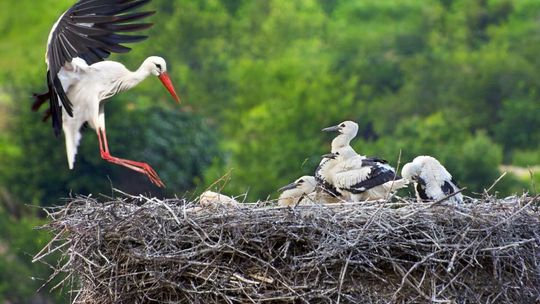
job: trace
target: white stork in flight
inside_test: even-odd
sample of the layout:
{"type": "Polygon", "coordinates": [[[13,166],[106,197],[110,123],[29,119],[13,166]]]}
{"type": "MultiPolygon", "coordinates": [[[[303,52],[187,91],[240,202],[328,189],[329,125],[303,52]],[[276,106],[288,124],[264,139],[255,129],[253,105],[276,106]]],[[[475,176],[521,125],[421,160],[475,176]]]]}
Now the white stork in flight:
{"type": "MultiPolygon", "coordinates": [[[[432,200],[436,201],[442,199],[460,190],[457,183],[452,177],[452,176],[438,160],[430,156],[418,156],[411,162],[404,165],[401,172],[404,179],[407,179],[415,182],[415,191],[418,200],[432,200]]],[[[463,203],[463,197],[461,193],[457,193],[456,195],[448,198],[448,201],[456,203],[463,203]]]]}
{"type": "Polygon", "coordinates": [[[104,160],[117,164],[147,175],[152,182],[158,186],[164,186],[158,175],[148,164],[115,157],[110,154],[106,135],[104,105],[105,101],[118,93],[132,88],[151,75],[157,76],[173,97],[179,102],[180,100],[167,73],[167,67],[164,59],[156,56],[148,57],[135,72],[130,71],[122,64],[112,61],[103,61],[112,53],[128,53],[131,49],[120,44],[142,41],[148,36],[126,35],[122,33],[138,31],[152,27],[151,23],[135,23],[155,12],[137,12],[136,9],[150,2],[150,0],[79,0],[60,17],[53,27],[49,35],[46,54],[48,93],[34,95],[33,111],[38,110],[40,106],[48,100],[50,105],[45,118],[52,117],[52,123],[55,135],[59,137],[60,131],[64,131],[69,169],[73,168],[78,145],[81,138],[80,128],[87,122],[97,133],[101,155],[104,160]]]}

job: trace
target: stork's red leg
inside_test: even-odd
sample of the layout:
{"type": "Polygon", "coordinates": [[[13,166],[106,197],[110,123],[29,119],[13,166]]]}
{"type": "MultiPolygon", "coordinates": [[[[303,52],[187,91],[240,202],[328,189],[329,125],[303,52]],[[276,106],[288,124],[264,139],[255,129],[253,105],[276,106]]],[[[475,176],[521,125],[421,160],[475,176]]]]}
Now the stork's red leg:
{"type": "Polygon", "coordinates": [[[106,134],[105,130],[98,129],[97,132],[99,142],[99,146],[102,158],[107,161],[113,163],[120,165],[141,173],[147,175],[152,182],[159,187],[165,187],[164,183],[161,180],[157,174],[150,165],[146,163],[133,161],[112,156],[109,151],[106,134]]]}

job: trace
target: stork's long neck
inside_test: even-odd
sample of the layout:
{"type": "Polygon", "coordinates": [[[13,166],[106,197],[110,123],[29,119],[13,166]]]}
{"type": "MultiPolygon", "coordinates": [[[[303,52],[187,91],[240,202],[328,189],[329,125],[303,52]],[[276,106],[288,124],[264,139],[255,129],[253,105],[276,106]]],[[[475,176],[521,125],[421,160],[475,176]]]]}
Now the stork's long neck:
{"type": "Polygon", "coordinates": [[[134,87],[151,75],[151,74],[144,61],[139,68],[135,71],[134,72],[130,72],[127,76],[128,76],[125,82],[126,82],[127,89],[133,88],[134,87]]]}
{"type": "Polygon", "coordinates": [[[126,73],[121,77],[120,77],[116,83],[115,89],[112,91],[113,95],[119,92],[126,91],[136,86],[145,79],[152,74],[144,63],[135,71],[130,71],[126,69],[126,73]]]}
{"type": "Polygon", "coordinates": [[[332,149],[332,152],[337,152],[335,151],[345,146],[349,146],[352,139],[349,135],[343,134],[341,134],[334,138],[331,145],[332,149]]]}

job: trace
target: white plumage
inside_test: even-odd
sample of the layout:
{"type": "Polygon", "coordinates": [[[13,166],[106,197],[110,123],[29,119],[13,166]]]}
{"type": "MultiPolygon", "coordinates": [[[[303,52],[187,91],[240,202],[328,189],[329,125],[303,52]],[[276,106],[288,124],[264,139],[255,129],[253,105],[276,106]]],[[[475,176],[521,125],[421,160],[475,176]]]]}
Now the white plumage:
{"type": "Polygon", "coordinates": [[[315,195],[316,181],[313,176],[302,176],[294,182],[283,187],[278,190],[283,192],[278,199],[278,206],[294,206],[298,204],[309,204],[315,202],[315,195]]]}
{"type": "Polygon", "coordinates": [[[215,208],[219,206],[232,207],[237,207],[240,203],[233,198],[226,195],[211,191],[206,191],[201,194],[199,198],[199,202],[202,207],[209,208],[215,208]]]}
{"type": "Polygon", "coordinates": [[[332,144],[332,148],[335,149],[345,146],[349,146],[351,141],[351,140],[355,138],[357,134],[359,129],[358,124],[352,121],[344,121],[338,125],[322,129],[322,131],[327,132],[336,132],[340,133],[333,139],[332,144]]]}
{"type": "Polygon", "coordinates": [[[111,156],[109,152],[105,130],[105,120],[104,101],[118,93],[134,87],[150,75],[161,76],[166,75],[167,68],[164,58],[153,56],[146,59],[136,71],[132,72],[120,63],[111,61],[101,61],[89,66],[82,59],[77,58],[71,63],[62,68],[59,75],[62,85],[73,107],[73,116],[68,115],[64,107],[62,110],[62,128],[64,132],[69,169],[73,168],[78,145],[81,138],[80,129],[85,122],[98,133],[102,158],[110,162],[122,165],[147,175],[156,185],[164,186],[155,172],[148,164],[125,160],[111,156]]]}
{"type": "MultiPolygon", "coordinates": [[[[343,147],[350,146],[350,141],[356,137],[358,130],[358,124],[352,121],[344,121],[338,125],[322,129],[322,131],[329,132],[338,132],[339,134],[332,140],[331,147],[331,152],[334,152],[343,147]]],[[[338,162],[332,158],[323,158],[315,172],[315,177],[319,186],[320,191],[329,194],[330,196],[337,197],[342,195],[332,186],[331,179],[331,172],[333,168],[338,162]]]]}
{"type": "Polygon", "coordinates": [[[346,146],[339,149],[326,157],[334,157],[337,163],[330,172],[330,183],[342,193],[354,201],[385,199],[391,192],[403,187],[407,184],[407,181],[397,177],[394,169],[383,161],[376,158],[367,158],[357,154],[350,146],[346,146]]]}
{"type": "MultiPolygon", "coordinates": [[[[415,190],[418,200],[440,200],[459,190],[457,183],[453,180],[452,176],[438,160],[430,156],[418,156],[411,162],[404,165],[401,172],[404,179],[407,179],[415,182],[415,190]]],[[[463,197],[461,193],[458,193],[447,200],[458,203],[463,203],[463,197]]]]}
{"type": "Polygon", "coordinates": [[[91,128],[95,129],[99,140],[101,156],[106,161],[117,164],[147,175],[155,185],[164,186],[158,175],[148,164],[115,157],[110,154],[105,129],[104,101],[118,93],[132,88],[151,75],[157,76],[175,99],[180,101],[168,76],[165,60],[157,56],[148,57],[136,71],[131,72],[122,64],[112,61],[102,61],[112,53],[127,53],[131,49],[120,44],[141,41],[147,38],[146,36],[129,35],[124,34],[149,28],[152,23],[132,23],[152,15],[154,12],[132,12],[149,2],[134,0],[111,0],[109,1],[100,1],[99,5],[94,1],[79,1],[61,15],[54,25],[48,37],[46,55],[48,92],[34,95],[35,102],[32,108],[36,111],[49,99],[49,108],[46,118],[51,117],[55,135],[64,132],[66,149],[69,169],[73,169],[78,146],[81,139],[80,127],[87,122],[91,128]]]}

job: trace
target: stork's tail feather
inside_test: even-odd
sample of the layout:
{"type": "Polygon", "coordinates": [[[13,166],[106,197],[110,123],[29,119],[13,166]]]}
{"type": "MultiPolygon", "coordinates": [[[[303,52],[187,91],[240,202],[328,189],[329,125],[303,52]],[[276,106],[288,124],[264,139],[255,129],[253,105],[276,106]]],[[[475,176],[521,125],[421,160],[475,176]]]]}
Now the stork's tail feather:
{"type": "Polygon", "coordinates": [[[39,110],[39,109],[43,104],[49,100],[51,96],[50,91],[48,91],[48,92],[40,94],[38,94],[34,93],[33,96],[34,102],[32,106],[32,109],[34,112],[39,110]]]}
{"type": "Polygon", "coordinates": [[[73,169],[75,161],[75,157],[77,153],[77,149],[81,138],[81,135],[79,131],[72,132],[70,129],[66,129],[65,131],[64,129],[65,138],[66,150],[68,162],[69,169],[73,169]]]}

